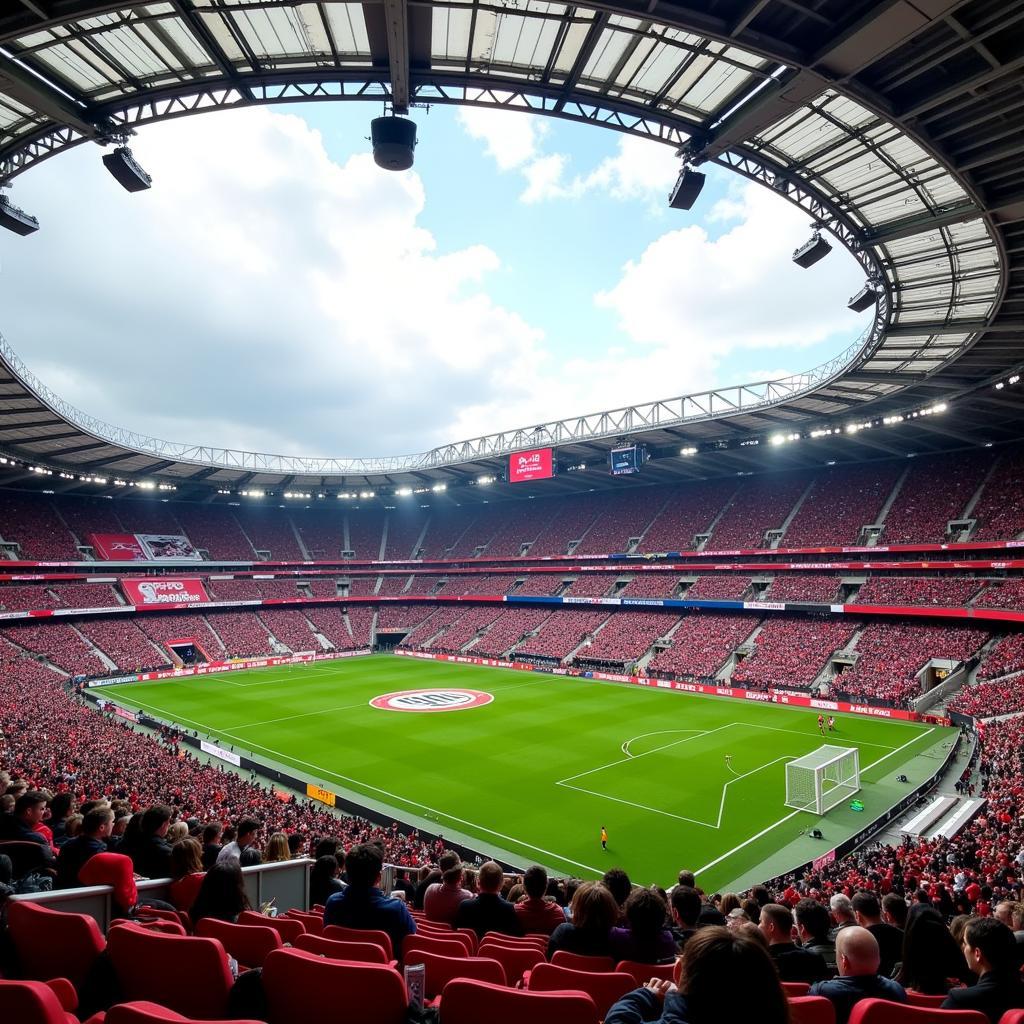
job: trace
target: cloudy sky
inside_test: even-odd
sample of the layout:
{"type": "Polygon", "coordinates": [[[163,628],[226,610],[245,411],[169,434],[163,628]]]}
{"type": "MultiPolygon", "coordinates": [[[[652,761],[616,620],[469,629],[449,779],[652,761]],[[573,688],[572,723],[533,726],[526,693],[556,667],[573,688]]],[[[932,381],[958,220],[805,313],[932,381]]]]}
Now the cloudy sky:
{"type": "Polygon", "coordinates": [[[81,409],[107,421],[165,439],[288,454],[343,456],[405,454],[492,431],[806,369],[836,353],[867,326],[844,302],[863,283],[856,264],[840,247],[809,273],[793,266],[789,253],[810,234],[807,217],[774,194],[715,169],[694,212],[666,208],[678,163],[670,148],[602,130],[512,112],[443,108],[415,112],[420,137],[415,170],[399,175],[376,169],[365,136],[376,105],[326,104],[218,112],[141,129],[131,146],[155,181],[148,193],[125,194],[104,171],[97,147],[80,147],[17,178],[12,199],[39,217],[43,229],[26,240],[0,232],[0,330],[41,381],[81,409]]]}

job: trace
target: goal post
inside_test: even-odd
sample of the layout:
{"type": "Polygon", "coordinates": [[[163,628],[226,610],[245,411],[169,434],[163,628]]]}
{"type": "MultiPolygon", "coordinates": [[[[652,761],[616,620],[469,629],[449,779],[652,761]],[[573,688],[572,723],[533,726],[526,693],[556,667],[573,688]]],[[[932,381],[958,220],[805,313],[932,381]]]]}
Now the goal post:
{"type": "Polygon", "coordinates": [[[812,752],[786,764],[786,806],[813,812],[821,816],[860,790],[859,754],[858,748],[849,748],[832,745],[824,745],[812,752]]]}

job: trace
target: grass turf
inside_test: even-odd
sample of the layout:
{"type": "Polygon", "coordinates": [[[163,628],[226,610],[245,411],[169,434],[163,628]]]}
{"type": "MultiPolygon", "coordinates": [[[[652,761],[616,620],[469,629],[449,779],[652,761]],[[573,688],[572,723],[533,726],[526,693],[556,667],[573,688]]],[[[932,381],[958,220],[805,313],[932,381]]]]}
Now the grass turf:
{"type": "Polygon", "coordinates": [[[763,867],[772,874],[811,856],[797,851],[785,862],[787,848],[820,819],[785,807],[784,763],[828,743],[859,747],[865,815],[839,808],[827,817],[829,847],[863,826],[907,790],[891,784],[897,772],[907,771],[913,783],[934,772],[951,730],[857,716],[837,716],[837,733],[821,738],[813,711],[541,674],[376,655],[369,657],[106,688],[101,694],[295,769],[298,776],[392,807],[397,818],[430,822],[437,831],[463,834],[485,848],[496,848],[560,872],[594,877],[612,865],[624,867],[636,881],[670,883],[681,866],[699,870],[699,881],[709,892],[763,867]],[[371,698],[394,691],[455,687],[482,690],[495,696],[489,705],[445,713],[406,713],[370,707],[371,698]],[[609,851],[600,849],[600,826],[609,831],[609,851]]]}

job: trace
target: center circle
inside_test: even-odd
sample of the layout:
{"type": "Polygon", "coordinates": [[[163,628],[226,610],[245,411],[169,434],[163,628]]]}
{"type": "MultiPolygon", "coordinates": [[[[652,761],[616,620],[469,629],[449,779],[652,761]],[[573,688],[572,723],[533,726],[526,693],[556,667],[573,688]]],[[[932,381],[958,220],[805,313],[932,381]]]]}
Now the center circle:
{"type": "Polygon", "coordinates": [[[487,692],[458,688],[422,689],[399,691],[375,697],[368,703],[373,707],[384,710],[407,712],[440,712],[465,710],[486,705],[493,701],[493,695],[487,692]]]}

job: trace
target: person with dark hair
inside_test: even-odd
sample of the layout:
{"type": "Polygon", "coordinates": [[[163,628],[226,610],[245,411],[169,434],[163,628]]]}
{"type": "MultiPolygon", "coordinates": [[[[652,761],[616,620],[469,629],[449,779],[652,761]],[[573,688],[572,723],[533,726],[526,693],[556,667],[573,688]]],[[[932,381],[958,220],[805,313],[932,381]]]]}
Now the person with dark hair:
{"type": "Polygon", "coordinates": [[[478,895],[462,902],[457,907],[454,922],[455,928],[472,928],[480,938],[488,932],[497,932],[520,937],[523,931],[513,905],[500,895],[503,881],[503,871],[495,861],[488,861],[480,866],[477,877],[478,895]]]}
{"type": "Polygon", "coordinates": [[[171,861],[170,876],[173,881],[169,888],[169,898],[176,910],[189,910],[199,893],[204,877],[202,862],[202,848],[198,840],[189,835],[171,845],[171,861]]]}
{"type": "Polygon", "coordinates": [[[613,868],[606,871],[602,879],[602,883],[612,895],[618,905],[621,919],[625,904],[632,890],[632,885],[627,873],[622,868],[613,868]]]}
{"type": "Polygon", "coordinates": [[[27,790],[16,798],[12,814],[0,815],[0,840],[36,843],[41,848],[43,868],[53,868],[55,861],[55,857],[52,847],[38,827],[43,820],[48,799],[46,794],[33,790],[27,790]]]}
{"type": "Polygon", "coordinates": [[[993,918],[973,918],[966,926],[963,939],[963,950],[968,966],[978,977],[977,984],[966,988],[952,989],[942,1004],[942,1009],[974,1009],[985,1014],[996,1024],[1008,1009],[1024,1008],[1024,982],[1016,965],[1016,945],[1013,932],[1001,922],[993,918]]]}
{"type": "Polygon", "coordinates": [[[85,816],[80,834],[66,842],[61,848],[57,861],[56,888],[64,889],[79,886],[78,875],[81,868],[89,859],[97,854],[107,852],[106,841],[112,829],[114,817],[113,811],[106,805],[100,805],[85,816]]]}
{"type": "MultiPolygon", "coordinates": [[[[223,846],[217,856],[216,863],[220,864],[232,860],[238,862],[242,866],[242,857],[245,851],[256,843],[258,838],[259,823],[253,819],[245,818],[239,821],[237,828],[237,835],[235,839],[223,846]]],[[[254,863],[260,863],[259,858],[254,863]]]]}
{"type": "Polygon", "coordinates": [[[237,862],[230,861],[214,864],[206,874],[190,911],[191,918],[194,924],[204,917],[214,918],[235,924],[240,913],[251,908],[245,889],[241,869],[237,862]]]}
{"type": "Polygon", "coordinates": [[[612,1006],[605,1017],[605,1024],[639,1024],[644,1021],[665,1024],[719,1024],[724,1021],[756,1021],[760,1024],[790,1024],[789,1006],[771,958],[759,939],[718,926],[708,926],[689,938],[677,988],[672,982],[654,979],[645,986],[629,993],[612,1006]]]}
{"type": "Polygon", "coordinates": [[[292,832],[287,835],[287,842],[289,853],[289,859],[300,859],[303,855],[303,849],[306,843],[306,837],[300,833],[292,832]]]}
{"type": "Polygon", "coordinates": [[[168,805],[158,804],[150,807],[143,814],[140,822],[138,841],[131,847],[130,854],[135,872],[148,878],[161,878],[168,877],[170,873],[170,845],[165,838],[174,812],[168,805]]]}
{"type": "Polygon", "coordinates": [[[805,898],[798,901],[793,911],[798,937],[801,947],[822,956],[831,975],[837,973],[836,948],[835,941],[829,938],[830,920],[828,910],[820,903],[811,899],[805,898]]]}
{"type": "MultiPolygon", "coordinates": [[[[49,803],[50,816],[48,821],[53,840],[53,845],[59,849],[70,839],[66,834],[66,823],[72,809],[72,795],[67,792],[61,792],[53,796],[49,803]]],[[[87,817],[88,811],[83,806],[82,814],[87,817]]]]}
{"type": "Polygon", "coordinates": [[[702,907],[700,895],[693,887],[680,883],[675,886],[671,893],[670,902],[670,910],[673,926],[671,930],[678,948],[681,952],[688,939],[696,932],[702,907]]]}
{"type": "Polygon", "coordinates": [[[872,893],[861,891],[852,896],[852,905],[856,922],[859,926],[867,929],[875,938],[878,943],[880,955],[879,973],[886,977],[891,977],[896,964],[900,960],[903,943],[903,932],[898,928],[883,922],[881,916],[882,912],[878,898],[872,893]]]}
{"type": "Polygon", "coordinates": [[[570,906],[571,921],[560,925],[552,933],[546,950],[549,961],[555,952],[561,949],[582,955],[611,956],[610,933],[619,916],[618,906],[608,889],[602,883],[584,882],[578,886],[573,894],[570,906]]]}
{"type": "Polygon", "coordinates": [[[383,868],[383,854],[380,846],[373,844],[358,844],[352,846],[345,858],[345,871],[348,883],[345,889],[330,896],[325,904],[324,923],[359,929],[383,930],[389,934],[395,954],[399,956],[405,936],[416,932],[416,925],[404,901],[386,896],[378,886],[383,868]]]}
{"type": "Polygon", "coordinates": [[[894,893],[890,893],[883,897],[881,904],[882,918],[883,922],[891,925],[901,930],[905,929],[907,925],[908,907],[904,898],[894,893]]]}
{"type": "Polygon", "coordinates": [[[546,870],[541,866],[533,865],[523,874],[523,887],[526,895],[513,905],[523,933],[545,934],[549,936],[555,929],[565,922],[564,912],[554,899],[546,897],[549,882],[546,870]]]}
{"type": "Polygon", "coordinates": [[[899,967],[894,976],[905,988],[931,995],[946,994],[955,979],[971,984],[975,979],[968,970],[963,952],[936,909],[922,905],[915,905],[914,912],[908,915],[899,967]]]}
{"type": "Polygon", "coordinates": [[[866,928],[855,926],[842,929],[836,940],[836,953],[839,977],[813,983],[808,994],[824,996],[832,1002],[836,1015],[836,1024],[846,1024],[856,1003],[864,999],[876,998],[898,1003],[907,1003],[906,992],[899,983],[879,973],[880,955],[877,939],[866,928]]]}
{"type": "Polygon", "coordinates": [[[635,889],[628,898],[625,907],[626,926],[611,929],[610,940],[613,958],[617,961],[628,960],[651,964],[664,962],[674,958],[676,951],[675,939],[667,926],[667,907],[660,895],[650,889],[635,889]]]}
{"type": "Polygon", "coordinates": [[[811,983],[827,978],[829,973],[826,963],[821,955],[796,945],[793,941],[793,917],[789,908],[779,904],[768,903],[761,908],[758,924],[769,945],[769,951],[776,964],[781,980],[811,983]]]}
{"type": "Polygon", "coordinates": [[[341,869],[336,857],[332,855],[325,855],[317,859],[310,873],[309,894],[310,905],[325,905],[330,896],[343,890],[345,886],[339,877],[341,869]]]}
{"type": "Polygon", "coordinates": [[[463,869],[461,855],[448,849],[439,857],[439,866],[442,873],[442,880],[428,886],[423,898],[423,908],[426,918],[431,921],[452,924],[461,903],[472,898],[473,894],[463,887],[463,869]]]}
{"type": "Polygon", "coordinates": [[[208,869],[216,863],[218,856],[222,849],[221,838],[224,829],[220,822],[213,822],[205,826],[202,831],[202,864],[204,869],[208,869]]]}

